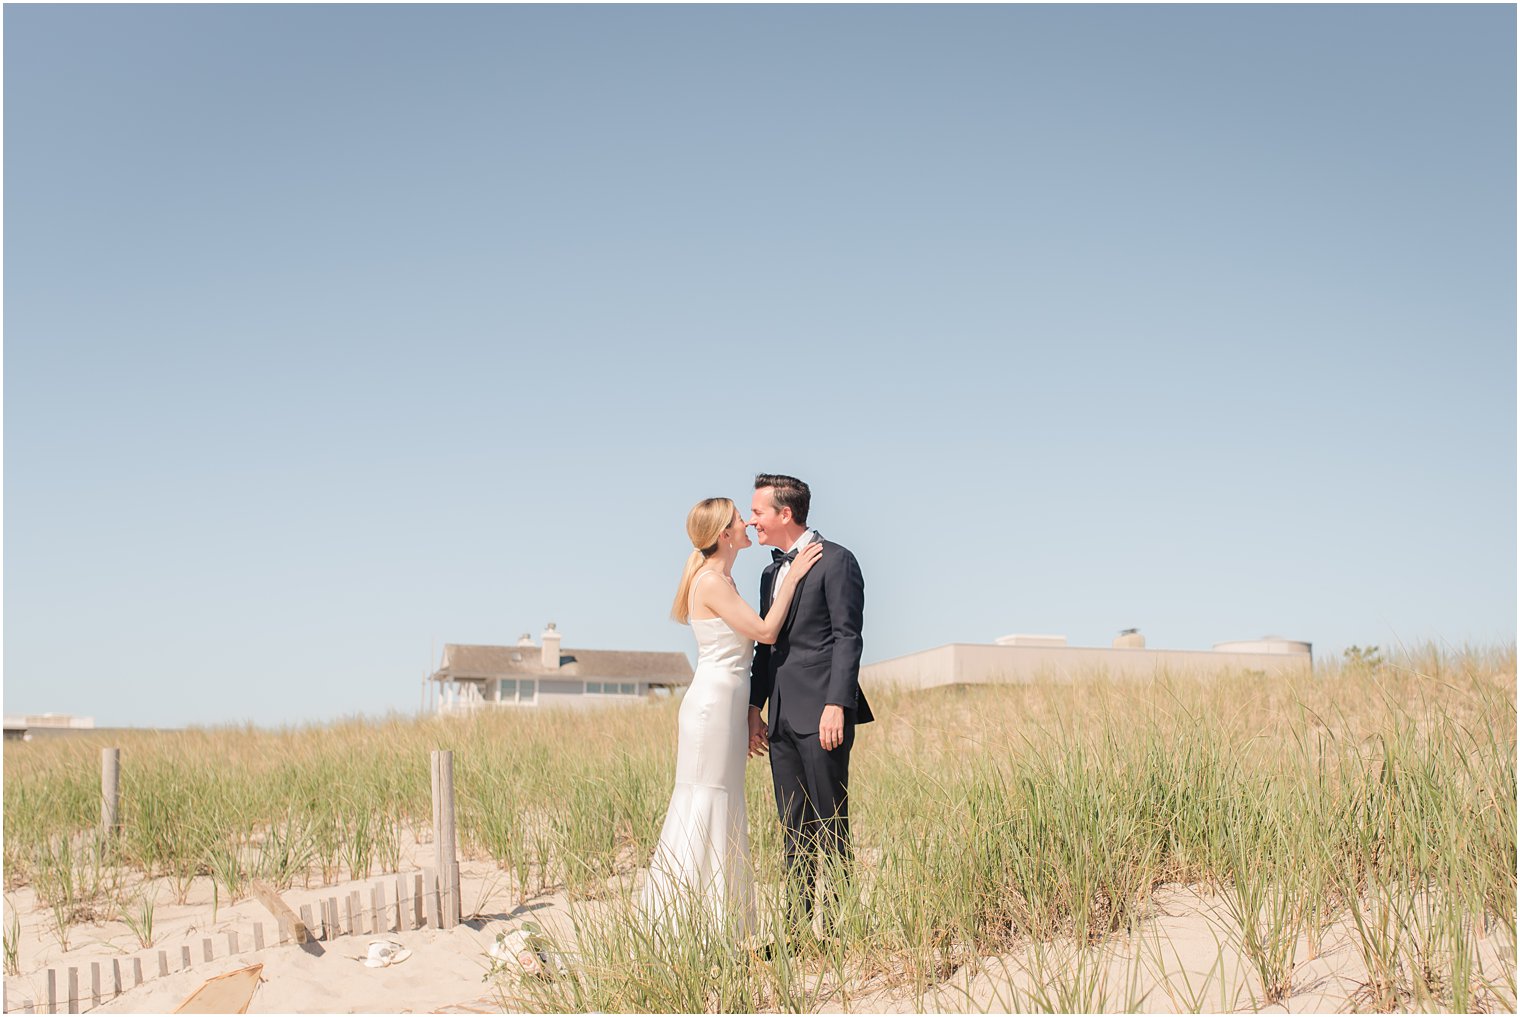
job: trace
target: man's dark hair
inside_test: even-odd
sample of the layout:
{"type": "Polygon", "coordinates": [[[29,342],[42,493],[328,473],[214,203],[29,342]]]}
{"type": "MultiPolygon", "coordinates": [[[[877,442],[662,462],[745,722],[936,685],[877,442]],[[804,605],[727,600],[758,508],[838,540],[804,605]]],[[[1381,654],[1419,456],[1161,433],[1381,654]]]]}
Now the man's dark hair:
{"type": "Polygon", "coordinates": [[[810,489],[806,483],[794,477],[784,475],[760,474],[755,477],[755,490],[771,487],[773,505],[778,512],[782,507],[790,508],[794,521],[800,525],[806,526],[810,503],[810,489]]]}

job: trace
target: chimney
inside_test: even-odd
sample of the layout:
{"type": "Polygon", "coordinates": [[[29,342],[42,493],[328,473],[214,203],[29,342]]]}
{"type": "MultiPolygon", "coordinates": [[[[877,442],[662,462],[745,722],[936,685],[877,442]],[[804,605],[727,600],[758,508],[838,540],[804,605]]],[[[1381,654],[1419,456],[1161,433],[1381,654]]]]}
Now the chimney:
{"type": "Polygon", "coordinates": [[[523,633],[516,644],[519,647],[531,647],[535,646],[532,637],[530,633],[523,633]]]}
{"type": "Polygon", "coordinates": [[[1145,648],[1145,640],[1137,628],[1128,628],[1121,631],[1112,644],[1114,648],[1145,648]]]}
{"type": "Polygon", "coordinates": [[[547,670],[556,670],[560,667],[561,647],[561,636],[553,622],[549,622],[541,636],[542,650],[542,665],[547,670]]]}

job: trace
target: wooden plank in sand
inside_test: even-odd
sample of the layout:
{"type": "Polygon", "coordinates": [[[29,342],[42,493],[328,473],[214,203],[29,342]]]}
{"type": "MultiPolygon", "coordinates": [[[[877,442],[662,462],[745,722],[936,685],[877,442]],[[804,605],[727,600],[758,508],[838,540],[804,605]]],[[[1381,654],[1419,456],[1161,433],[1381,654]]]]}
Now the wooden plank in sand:
{"type": "Polygon", "coordinates": [[[344,898],[344,905],[345,919],[343,925],[344,935],[359,935],[361,931],[356,922],[358,913],[355,903],[358,896],[356,892],[350,894],[344,898]]]}
{"type": "Polygon", "coordinates": [[[242,1014],[246,1013],[253,995],[261,981],[262,964],[255,964],[210,979],[201,985],[172,1012],[183,1013],[242,1014]]]}
{"type": "Polygon", "coordinates": [[[113,958],[112,963],[112,997],[119,996],[122,992],[124,988],[124,983],[122,967],[120,958],[113,958]]]}
{"type": "Polygon", "coordinates": [[[229,956],[235,956],[240,952],[239,945],[239,938],[236,931],[228,931],[226,934],[228,944],[229,956]]]}
{"type": "Polygon", "coordinates": [[[424,878],[421,872],[413,873],[413,895],[414,921],[413,928],[421,928],[424,920],[424,878]]]}
{"type": "Polygon", "coordinates": [[[309,930],[311,920],[309,906],[303,906],[301,918],[292,910],[266,882],[256,880],[251,883],[254,895],[272,914],[280,928],[280,941],[285,943],[287,936],[301,946],[311,938],[309,930]]]}
{"type": "Polygon", "coordinates": [[[79,998],[79,972],[77,967],[69,967],[67,977],[68,999],[68,1013],[75,1014],[80,1013],[79,998]]]}
{"type": "Polygon", "coordinates": [[[133,983],[133,987],[140,986],[143,982],[144,978],[143,973],[142,959],[138,956],[134,956],[131,960],[133,983]]]}
{"type": "Polygon", "coordinates": [[[253,948],[256,952],[263,950],[265,945],[264,934],[264,927],[262,923],[256,923],[253,927],[253,948]]]}
{"type": "MultiPolygon", "coordinates": [[[[300,949],[315,956],[321,956],[325,952],[316,939],[314,933],[315,927],[312,923],[312,914],[310,905],[302,905],[300,910],[303,927],[306,931],[306,940],[299,944],[300,949]]],[[[282,943],[284,933],[282,925],[282,943]]]]}
{"type": "Polygon", "coordinates": [[[423,873],[424,891],[428,924],[434,929],[442,928],[440,921],[440,908],[439,891],[437,877],[433,869],[424,867],[423,873]]]}
{"type": "Polygon", "coordinates": [[[326,926],[325,939],[332,940],[341,934],[339,926],[339,908],[337,896],[329,896],[328,901],[328,913],[330,920],[330,924],[326,926]]]}
{"type": "Polygon", "coordinates": [[[214,949],[211,937],[203,937],[202,946],[203,960],[209,962],[214,959],[214,949]]]}
{"type": "Polygon", "coordinates": [[[56,969],[49,968],[46,973],[46,1012],[53,1014],[58,1013],[58,982],[56,969]]]}
{"type": "Polygon", "coordinates": [[[158,957],[159,977],[166,977],[169,973],[169,967],[168,954],[166,950],[158,950],[158,957]]]}
{"type": "Polygon", "coordinates": [[[396,876],[396,932],[402,932],[414,927],[410,923],[411,913],[409,899],[406,890],[409,880],[399,872],[396,876]]]}
{"type": "Polygon", "coordinates": [[[385,888],[383,882],[378,882],[372,886],[371,895],[371,905],[369,922],[371,933],[375,935],[383,934],[389,931],[389,917],[387,913],[385,901],[385,888]]]}
{"type": "Polygon", "coordinates": [[[97,961],[91,963],[90,978],[90,988],[91,1008],[97,1007],[101,1004],[102,980],[101,962],[97,961]]]}
{"type": "Polygon", "coordinates": [[[181,970],[186,970],[192,966],[191,949],[188,944],[181,945],[181,970]]]}

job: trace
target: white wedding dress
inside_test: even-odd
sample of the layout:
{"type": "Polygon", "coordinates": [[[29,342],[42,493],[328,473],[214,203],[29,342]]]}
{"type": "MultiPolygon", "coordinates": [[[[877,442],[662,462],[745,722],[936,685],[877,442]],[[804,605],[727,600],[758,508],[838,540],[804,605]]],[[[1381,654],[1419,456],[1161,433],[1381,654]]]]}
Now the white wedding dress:
{"type": "MultiPolygon", "coordinates": [[[[698,645],[698,663],[679,711],[675,787],[643,893],[644,909],[657,920],[677,921],[691,902],[700,901],[730,933],[743,937],[755,932],[755,907],[744,785],[748,746],[748,712],[753,641],[742,637],[720,618],[689,620],[698,645]]],[[[704,571],[697,583],[712,574],[704,571]]]]}

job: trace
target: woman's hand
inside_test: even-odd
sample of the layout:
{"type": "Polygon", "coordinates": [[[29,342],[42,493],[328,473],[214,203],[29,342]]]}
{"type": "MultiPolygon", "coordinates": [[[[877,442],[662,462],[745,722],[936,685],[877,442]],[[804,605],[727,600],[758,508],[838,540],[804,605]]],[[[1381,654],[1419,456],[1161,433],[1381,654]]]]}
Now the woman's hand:
{"type": "Polygon", "coordinates": [[[779,635],[798,584],[823,554],[821,542],[814,542],[799,550],[784,578],[774,589],[772,601],[764,619],[757,615],[732,588],[709,584],[712,588],[704,593],[712,610],[726,621],[736,631],[765,645],[774,645],[779,635]]]}
{"type": "Polygon", "coordinates": [[[822,541],[814,541],[799,550],[788,571],[785,581],[795,587],[819,559],[822,553],[822,541]]]}
{"type": "Polygon", "coordinates": [[[758,708],[751,706],[749,710],[748,719],[749,747],[748,756],[762,755],[768,753],[768,736],[767,727],[758,708]]]}

